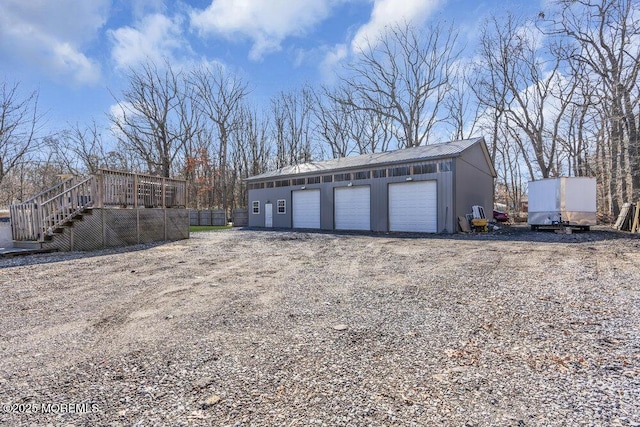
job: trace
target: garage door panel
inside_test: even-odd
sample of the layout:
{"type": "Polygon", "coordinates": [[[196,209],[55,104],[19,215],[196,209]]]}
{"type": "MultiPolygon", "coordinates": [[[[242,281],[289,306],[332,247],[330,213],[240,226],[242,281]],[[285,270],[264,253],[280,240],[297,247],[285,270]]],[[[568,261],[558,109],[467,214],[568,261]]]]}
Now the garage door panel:
{"type": "Polygon", "coordinates": [[[293,228],[301,228],[320,229],[320,190],[297,190],[292,192],[292,212],[293,228]]]}
{"type": "Polygon", "coordinates": [[[370,230],[370,186],[357,186],[355,187],[339,187],[334,189],[334,212],[335,228],[339,230],[370,230]]]}
{"type": "Polygon", "coordinates": [[[389,196],[389,227],[390,231],[424,232],[437,232],[437,186],[436,181],[418,181],[420,182],[396,183],[389,184],[388,190],[389,196]]]}

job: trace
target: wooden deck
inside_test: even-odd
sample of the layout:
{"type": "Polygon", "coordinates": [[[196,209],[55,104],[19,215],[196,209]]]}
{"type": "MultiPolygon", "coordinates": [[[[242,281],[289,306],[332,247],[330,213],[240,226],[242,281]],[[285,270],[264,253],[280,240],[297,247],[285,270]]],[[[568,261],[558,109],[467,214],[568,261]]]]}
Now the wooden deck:
{"type": "Polygon", "coordinates": [[[13,241],[43,242],[48,240],[63,227],[74,221],[93,208],[116,208],[120,209],[155,208],[186,208],[187,200],[186,181],[154,176],[101,169],[97,174],[86,177],[72,177],[24,202],[10,206],[13,241]]]}

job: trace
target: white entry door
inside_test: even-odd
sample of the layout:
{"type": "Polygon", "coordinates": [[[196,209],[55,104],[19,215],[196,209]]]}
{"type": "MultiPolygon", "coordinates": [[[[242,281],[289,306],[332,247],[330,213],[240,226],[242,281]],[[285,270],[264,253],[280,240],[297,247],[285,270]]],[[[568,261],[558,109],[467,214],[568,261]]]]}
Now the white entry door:
{"type": "Polygon", "coordinates": [[[292,191],[292,216],[293,228],[299,228],[320,229],[320,190],[314,190],[300,190],[292,191]]]}
{"type": "Polygon", "coordinates": [[[334,189],[335,225],[335,229],[340,230],[370,230],[370,186],[356,186],[354,187],[338,187],[334,189]]]}
{"type": "Polygon", "coordinates": [[[265,206],[265,228],[269,228],[273,227],[273,204],[271,203],[266,203],[265,206]]]}
{"type": "Polygon", "coordinates": [[[437,232],[437,184],[435,180],[425,181],[399,183],[392,183],[388,185],[389,207],[389,231],[395,231],[418,232],[429,232],[433,233],[437,232]]]}

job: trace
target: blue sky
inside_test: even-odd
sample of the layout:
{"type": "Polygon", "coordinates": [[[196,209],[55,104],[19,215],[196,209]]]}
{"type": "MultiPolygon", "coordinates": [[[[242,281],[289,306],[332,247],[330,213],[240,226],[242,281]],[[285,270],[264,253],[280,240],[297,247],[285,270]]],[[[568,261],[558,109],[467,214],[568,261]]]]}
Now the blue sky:
{"type": "Polygon", "coordinates": [[[355,54],[354,45],[368,37],[374,38],[387,26],[404,19],[420,26],[435,20],[445,20],[454,24],[461,42],[468,46],[470,56],[482,20],[489,14],[511,10],[521,13],[536,13],[544,7],[544,0],[529,1],[415,0],[195,0],[179,1],[157,0],[0,0],[0,78],[10,83],[17,82],[24,93],[39,89],[41,110],[46,113],[49,129],[64,129],[68,123],[106,123],[106,114],[115,102],[111,92],[117,97],[126,84],[125,73],[148,59],[161,63],[164,57],[177,67],[206,62],[218,62],[245,78],[252,90],[250,100],[258,106],[266,104],[271,96],[305,84],[330,84],[335,71],[355,54]]]}

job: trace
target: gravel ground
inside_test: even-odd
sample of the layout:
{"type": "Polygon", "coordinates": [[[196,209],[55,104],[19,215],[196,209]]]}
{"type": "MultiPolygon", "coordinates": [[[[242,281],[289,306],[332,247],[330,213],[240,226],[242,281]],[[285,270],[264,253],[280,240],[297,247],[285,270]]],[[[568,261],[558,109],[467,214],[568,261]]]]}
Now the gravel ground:
{"type": "Polygon", "coordinates": [[[191,240],[88,253],[64,253],[0,259],[0,403],[0,425],[150,426],[225,425],[348,426],[375,425],[537,426],[542,425],[640,425],[640,238],[603,229],[567,235],[508,228],[482,235],[431,236],[300,233],[281,231],[234,230],[192,234],[191,240]]]}

